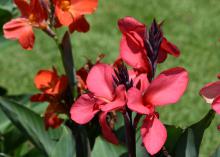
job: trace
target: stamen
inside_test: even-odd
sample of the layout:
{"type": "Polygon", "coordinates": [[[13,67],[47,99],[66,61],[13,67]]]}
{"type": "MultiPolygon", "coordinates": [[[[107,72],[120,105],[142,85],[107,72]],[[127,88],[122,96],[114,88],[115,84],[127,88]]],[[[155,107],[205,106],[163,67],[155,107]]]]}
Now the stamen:
{"type": "Polygon", "coordinates": [[[69,9],[71,4],[70,0],[61,0],[60,5],[61,9],[64,11],[70,10],[69,9]]]}

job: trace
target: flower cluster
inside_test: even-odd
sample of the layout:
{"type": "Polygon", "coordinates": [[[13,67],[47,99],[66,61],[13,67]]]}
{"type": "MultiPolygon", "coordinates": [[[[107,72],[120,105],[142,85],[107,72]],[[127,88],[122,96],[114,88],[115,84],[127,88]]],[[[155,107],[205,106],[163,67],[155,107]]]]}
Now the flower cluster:
{"type": "Polygon", "coordinates": [[[68,113],[68,109],[65,104],[65,100],[68,82],[68,80],[66,76],[58,76],[57,72],[55,68],[52,69],[54,70],[40,70],[37,74],[34,81],[36,88],[37,88],[43,93],[36,94],[31,97],[31,101],[34,102],[49,102],[49,106],[48,106],[44,115],[45,128],[48,129],[49,127],[56,128],[60,126],[63,121],[63,120],[58,117],[58,114],[64,114],[68,113]]]}
{"type": "Polygon", "coordinates": [[[122,33],[122,37],[120,45],[120,55],[113,65],[110,65],[99,62],[93,66],[87,75],[85,83],[87,88],[86,93],[82,94],[74,103],[70,111],[71,119],[77,123],[81,124],[85,124],[92,120],[95,115],[99,114],[100,123],[103,135],[107,140],[117,145],[119,142],[116,136],[113,132],[108,120],[106,118],[108,114],[114,111],[119,111],[128,119],[135,129],[136,122],[132,122],[131,113],[135,111],[137,116],[145,115],[145,117],[142,123],[141,130],[140,129],[143,143],[148,152],[153,155],[160,151],[165,143],[167,136],[166,128],[159,119],[159,115],[156,111],[156,106],[163,106],[176,103],[180,99],[187,87],[188,81],[188,73],[184,68],[180,67],[172,68],[162,72],[156,77],[155,76],[157,63],[162,63],[166,58],[168,54],[179,56],[180,52],[176,46],[168,41],[163,35],[161,28],[161,24],[159,24],[154,20],[149,30],[146,27],[146,26],[135,19],[131,17],[126,17],[118,21],[119,28],[122,33]],[[132,68],[128,69],[124,62],[132,68]]]}
{"type": "Polygon", "coordinates": [[[75,31],[82,32],[87,32],[89,29],[89,24],[85,19],[84,15],[93,13],[97,9],[98,0],[54,0],[49,2],[48,0],[30,0],[29,4],[27,0],[14,0],[14,1],[21,13],[21,16],[8,22],[8,23],[4,24],[3,29],[5,38],[10,39],[17,39],[22,47],[25,49],[30,50],[34,47],[35,36],[32,28],[37,28],[42,30],[51,36],[55,36],[53,29],[63,26],[68,26],[71,33],[75,31]]]}

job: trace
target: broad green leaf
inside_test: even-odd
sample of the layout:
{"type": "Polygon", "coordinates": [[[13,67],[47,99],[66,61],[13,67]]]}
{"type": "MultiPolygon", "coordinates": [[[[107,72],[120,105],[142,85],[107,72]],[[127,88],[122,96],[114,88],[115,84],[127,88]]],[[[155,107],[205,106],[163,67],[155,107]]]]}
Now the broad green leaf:
{"type": "Polygon", "coordinates": [[[184,157],[197,157],[199,154],[199,150],[203,136],[204,133],[206,129],[207,128],[209,127],[215,115],[215,112],[212,110],[210,110],[203,119],[187,128],[185,130],[179,139],[176,145],[175,150],[175,155],[173,156],[184,157]]]}
{"type": "Polygon", "coordinates": [[[51,155],[49,156],[52,157],[75,157],[75,141],[71,139],[73,139],[71,131],[67,128],[65,128],[64,127],[63,132],[60,138],[60,139],[55,146],[51,155]]]}
{"type": "Polygon", "coordinates": [[[167,134],[167,139],[165,145],[166,150],[170,153],[172,153],[173,152],[177,142],[179,138],[183,132],[184,130],[182,128],[171,125],[164,125],[166,126],[167,134]]]}
{"type": "Polygon", "coordinates": [[[101,137],[97,137],[96,140],[95,145],[92,152],[92,157],[118,157],[122,155],[122,154],[126,152],[126,148],[124,146],[120,145],[114,145],[108,142],[102,138],[101,137]]]}
{"type": "Polygon", "coordinates": [[[139,157],[150,157],[150,156],[147,151],[145,147],[143,146],[142,139],[140,133],[140,129],[138,129],[136,133],[136,156],[139,157]]]}
{"type": "Polygon", "coordinates": [[[215,152],[211,157],[220,157],[220,147],[218,147],[215,152]]]}
{"type": "MultiPolygon", "coordinates": [[[[19,104],[14,102],[15,101],[7,100],[6,98],[0,97],[0,107],[8,117],[18,129],[30,139],[35,146],[47,155],[50,155],[53,151],[54,153],[54,149],[59,141],[61,144],[63,140],[62,138],[64,133],[66,133],[66,128],[64,127],[58,129],[46,131],[44,127],[43,119],[37,114],[29,109],[19,104]]],[[[69,135],[70,140],[66,141],[66,145],[69,145],[69,147],[74,148],[73,142],[69,142],[74,138],[70,138],[73,136],[69,135]]],[[[68,150],[72,152],[74,151],[70,150],[68,150]]],[[[65,156],[68,157],[70,156],[65,156]]]]}

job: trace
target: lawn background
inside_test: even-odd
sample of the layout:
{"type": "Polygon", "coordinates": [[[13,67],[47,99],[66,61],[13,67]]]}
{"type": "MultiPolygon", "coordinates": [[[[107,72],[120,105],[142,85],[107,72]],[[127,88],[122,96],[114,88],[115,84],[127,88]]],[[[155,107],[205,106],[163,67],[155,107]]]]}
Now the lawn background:
{"type": "MultiPolygon", "coordinates": [[[[125,16],[132,16],[149,25],[154,17],[159,21],[165,20],[163,27],[165,36],[179,47],[181,51],[181,56],[177,59],[171,56],[169,56],[165,63],[158,66],[158,73],[162,70],[176,66],[183,66],[189,71],[190,77],[190,82],[189,87],[186,93],[178,104],[160,108],[160,116],[164,123],[177,125],[185,127],[197,121],[206,114],[210,107],[209,105],[205,103],[198,93],[200,88],[208,82],[217,80],[216,76],[220,71],[220,55],[219,51],[220,47],[220,4],[219,0],[152,0],[99,0],[99,6],[97,12],[93,15],[87,16],[91,26],[91,31],[85,34],[75,33],[72,36],[72,40],[74,52],[74,56],[77,69],[85,63],[86,57],[95,60],[96,56],[101,53],[107,54],[105,61],[110,63],[117,57],[118,53],[120,39],[121,35],[117,27],[117,20],[125,16]]],[[[33,84],[33,79],[38,70],[51,68],[53,65],[57,67],[60,73],[63,71],[59,54],[53,41],[40,31],[36,31],[36,42],[33,51],[25,51],[18,45],[16,41],[10,41],[0,40],[0,86],[7,87],[10,94],[32,93],[37,91],[33,84]]],[[[217,124],[220,123],[220,116],[216,117],[210,128],[206,131],[205,136],[202,142],[200,157],[206,157],[210,155],[220,143],[220,133],[216,128],[217,124]]]]}

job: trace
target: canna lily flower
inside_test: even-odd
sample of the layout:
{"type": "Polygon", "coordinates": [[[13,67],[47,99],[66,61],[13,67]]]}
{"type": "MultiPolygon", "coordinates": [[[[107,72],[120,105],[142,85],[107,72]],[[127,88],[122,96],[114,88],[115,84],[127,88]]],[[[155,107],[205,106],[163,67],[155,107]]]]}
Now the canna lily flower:
{"type": "Polygon", "coordinates": [[[58,76],[57,72],[55,68],[53,68],[53,71],[47,70],[40,70],[37,74],[34,81],[35,85],[42,93],[36,94],[31,97],[31,101],[34,102],[49,102],[49,104],[45,112],[44,116],[45,128],[48,129],[49,127],[54,128],[59,127],[62,123],[64,121],[57,116],[62,113],[67,113],[67,109],[65,108],[64,99],[64,98],[68,83],[68,80],[66,76],[58,76]]]}
{"type": "MultiPolygon", "coordinates": [[[[205,85],[200,91],[200,95],[204,98],[207,103],[211,104],[212,109],[217,113],[220,114],[220,81],[215,81],[217,82],[212,82],[205,85]]],[[[218,76],[219,78],[219,75],[218,76]]]]}
{"type": "Polygon", "coordinates": [[[30,0],[30,4],[25,0],[14,0],[14,1],[21,13],[21,17],[19,17],[8,22],[3,26],[4,36],[5,38],[14,40],[17,39],[22,47],[25,49],[30,50],[33,48],[35,39],[33,28],[34,27],[42,29],[46,29],[47,25],[46,23],[47,17],[47,13],[43,6],[42,5],[39,0],[30,0]]]}
{"type": "Polygon", "coordinates": [[[77,21],[80,17],[81,19],[81,24],[83,25],[87,25],[84,18],[82,16],[86,14],[90,14],[94,12],[96,9],[98,4],[98,0],[54,0],[55,8],[55,13],[59,21],[62,25],[68,26],[71,24],[75,25],[74,24],[76,20],[77,21]]]}
{"type": "Polygon", "coordinates": [[[148,33],[147,30],[146,26],[135,19],[131,17],[127,17],[120,19],[118,22],[118,26],[121,32],[122,32],[122,36],[120,44],[120,57],[129,65],[135,69],[136,69],[143,72],[150,72],[154,66],[152,62],[160,63],[164,62],[167,57],[167,54],[170,54],[176,57],[180,56],[180,52],[176,46],[170,42],[164,37],[162,32],[160,29],[161,25],[157,25],[156,21],[154,21],[148,33]]]}
{"type": "Polygon", "coordinates": [[[101,113],[99,117],[101,126],[102,127],[103,135],[109,142],[116,144],[118,143],[117,139],[108,126],[106,120],[107,113],[115,110],[124,109],[126,102],[126,94],[125,96],[126,87],[123,83],[121,78],[120,80],[121,73],[114,71],[113,67],[109,65],[100,63],[94,66],[90,71],[87,76],[86,83],[89,93],[83,94],[75,101],[70,111],[71,117],[72,120],[79,124],[85,124],[89,122],[97,113],[101,113]]]}
{"type": "Polygon", "coordinates": [[[188,75],[185,69],[177,67],[165,71],[161,73],[150,83],[149,83],[146,75],[142,74],[139,76],[139,80],[136,84],[134,80],[134,86],[128,90],[127,96],[128,102],[127,101],[128,108],[140,114],[147,115],[142,125],[141,130],[141,134],[144,146],[151,155],[153,155],[160,151],[166,140],[167,134],[165,126],[160,122],[158,114],[154,111],[157,106],[163,106],[176,103],[181,97],[186,89],[188,82],[188,75]]]}

